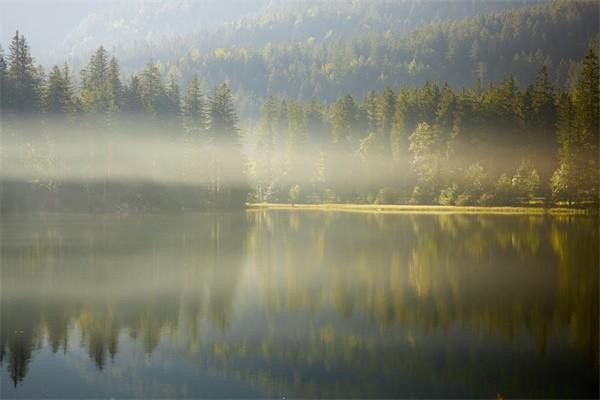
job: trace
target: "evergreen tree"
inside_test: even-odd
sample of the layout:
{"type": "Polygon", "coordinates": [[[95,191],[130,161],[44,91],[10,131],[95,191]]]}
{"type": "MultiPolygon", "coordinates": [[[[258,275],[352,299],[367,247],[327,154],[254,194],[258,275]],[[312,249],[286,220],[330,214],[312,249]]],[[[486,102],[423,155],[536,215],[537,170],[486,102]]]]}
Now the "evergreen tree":
{"type": "Polygon", "coordinates": [[[186,127],[189,131],[201,132],[207,129],[208,125],[207,105],[206,100],[200,89],[200,84],[197,75],[193,75],[195,76],[188,82],[185,95],[183,100],[182,111],[186,127]]]}
{"type": "Polygon", "coordinates": [[[0,44],[0,111],[5,110],[8,105],[8,97],[10,92],[8,76],[7,75],[7,66],[6,61],[4,55],[4,50],[0,44]]]}
{"type": "Polygon", "coordinates": [[[17,30],[9,47],[8,66],[7,75],[10,80],[10,85],[6,86],[9,90],[7,96],[9,106],[16,111],[21,112],[28,112],[37,111],[41,102],[40,97],[39,84],[40,80],[38,72],[35,68],[28,44],[25,38],[17,30]]]}
{"type": "Polygon", "coordinates": [[[551,182],[553,194],[557,200],[598,202],[598,196],[599,176],[598,165],[599,105],[599,72],[597,55],[591,50],[583,61],[583,68],[572,96],[566,94],[561,97],[559,111],[558,139],[559,147],[559,165],[552,178],[551,182]]]}
{"type": "Polygon", "coordinates": [[[351,146],[355,142],[354,133],[354,125],[357,121],[358,110],[355,101],[351,95],[347,94],[335,103],[332,108],[332,114],[331,118],[332,128],[332,137],[333,143],[343,147],[351,146]]]}
{"type": "Polygon", "coordinates": [[[386,86],[377,104],[377,111],[376,118],[377,116],[378,134],[379,132],[378,139],[379,145],[387,147],[389,141],[396,105],[396,96],[390,86],[386,86]]]}
{"type": "Polygon", "coordinates": [[[83,106],[86,111],[93,114],[103,115],[107,115],[115,112],[117,108],[114,101],[114,96],[112,90],[111,81],[109,78],[109,62],[107,52],[101,45],[90,58],[87,66],[80,72],[81,80],[81,86],[80,95],[83,106]]]}
{"type": "Polygon", "coordinates": [[[371,132],[375,132],[378,128],[377,124],[378,118],[378,105],[379,105],[377,93],[372,90],[367,93],[364,99],[362,105],[366,121],[366,131],[371,132]]]}
{"type": "Polygon", "coordinates": [[[119,112],[123,106],[123,86],[120,77],[120,69],[117,60],[113,56],[109,62],[107,74],[107,79],[109,83],[109,97],[111,101],[110,108],[113,113],[119,112]]]}
{"type": "Polygon", "coordinates": [[[144,106],[142,101],[142,97],[139,78],[134,74],[129,80],[128,84],[123,87],[123,110],[126,114],[131,115],[136,115],[142,113],[144,110],[144,106]]]}
{"type": "Polygon", "coordinates": [[[175,117],[179,115],[181,111],[181,97],[179,85],[174,74],[170,73],[167,78],[166,95],[166,105],[165,114],[171,117],[175,117]]]}
{"type": "Polygon", "coordinates": [[[238,123],[238,119],[233,102],[231,91],[225,82],[213,89],[209,98],[209,132],[213,143],[209,189],[212,194],[214,203],[225,207],[238,206],[245,201],[247,192],[244,171],[244,163],[241,151],[238,123]]]}
{"type": "Polygon", "coordinates": [[[436,145],[438,140],[432,127],[426,122],[422,122],[417,127],[413,134],[409,138],[410,144],[409,149],[412,155],[412,165],[418,177],[418,181],[412,195],[412,201],[418,203],[429,203],[433,201],[438,190],[438,184],[440,163],[439,156],[435,151],[436,145]]]}
{"type": "Polygon", "coordinates": [[[140,91],[142,102],[147,113],[157,116],[163,110],[163,105],[166,97],[165,90],[161,75],[157,65],[153,62],[149,62],[141,73],[140,78],[140,91]]]}
{"type": "Polygon", "coordinates": [[[71,86],[69,81],[68,70],[61,71],[59,67],[55,65],[49,73],[44,94],[43,104],[45,112],[51,115],[62,114],[69,114],[73,112],[73,102],[71,90],[71,86]]]}
{"type": "Polygon", "coordinates": [[[534,137],[538,146],[542,143],[547,143],[553,140],[553,135],[557,121],[556,116],[555,94],[549,79],[547,66],[543,65],[539,71],[534,85],[533,86],[531,96],[531,108],[532,116],[527,119],[533,123],[533,127],[534,133],[538,133],[534,137]]]}
{"type": "Polygon", "coordinates": [[[598,56],[591,48],[582,63],[582,69],[573,98],[576,123],[577,128],[583,140],[597,151],[599,133],[600,129],[600,111],[599,107],[600,101],[599,65],[598,56]]]}
{"type": "Polygon", "coordinates": [[[231,91],[226,83],[224,83],[214,88],[209,99],[209,115],[210,131],[215,142],[229,144],[239,144],[239,136],[238,119],[233,102],[231,91]]]}
{"type": "Polygon", "coordinates": [[[276,157],[275,147],[276,132],[279,103],[278,99],[271,95],[264,104],[262,108],[261,117],[259,123],[259,132],[255,150],[255,157],[256,163],[255,168],[257,188],[256,189],[256,196],[258,201],[273,201],[274,187],[277,172],[276,167],[277,162],[276,157]]]}
{"type": "Polygon", "coordinates": [[[325,144],[327,140],[326,133],[327,126],[325,125],[323,107],[315,97],[312,97],[304,109],[306,130],[310,143],[321,145],[325,144]]]}

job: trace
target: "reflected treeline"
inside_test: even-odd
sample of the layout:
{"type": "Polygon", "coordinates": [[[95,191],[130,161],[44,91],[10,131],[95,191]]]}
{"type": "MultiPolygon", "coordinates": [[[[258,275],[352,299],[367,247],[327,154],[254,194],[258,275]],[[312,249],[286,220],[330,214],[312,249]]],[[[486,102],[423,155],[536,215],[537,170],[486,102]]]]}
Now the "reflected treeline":
{"type": "Polygon", "coordinates": [[[157,345],[164,330],[176,330],[180,305],[206,316],[222,329],[226,330],[239,269],[245,221],[233,214],[213,215],[194,218],[164,216],[121,219],[117,217],[93,217],[88,215],[52,216],[24,218],[3,217],[2,288],[2,319],[0,341],[3,359],[8,358],[8,367],[15,384],[23,379],[32,351],[41,344],[45,335],[53,351],[68,350],[69,333],[76,325],[81,331],[83,342],[99,368],[103,368],[108,357],[113,358],[118,350],[118,336],[124,328],[132,338],[142,341],[146,353],[151,353],[157,345]]]}
{"type": "Polygon", "coordinates": [[[119,354],[120,335],[127,334],[151,356],[163,340],[199,367],[254,385],[267,395],[350,397],[386,396],[395,393],[441,395],[462,393],[457,383],[470,383],[469,393],[484,393],[492,372],[506,395],[597,395],[598,355],[598,216],[560,216],[390,215],[259,211],[235,214],[137,215],[132,217],[76,215],[2,216],[1,358],[15,385],[24,380],[36,349],[48,346],[56,353],[82,345],[100,370],[119,354]]]}

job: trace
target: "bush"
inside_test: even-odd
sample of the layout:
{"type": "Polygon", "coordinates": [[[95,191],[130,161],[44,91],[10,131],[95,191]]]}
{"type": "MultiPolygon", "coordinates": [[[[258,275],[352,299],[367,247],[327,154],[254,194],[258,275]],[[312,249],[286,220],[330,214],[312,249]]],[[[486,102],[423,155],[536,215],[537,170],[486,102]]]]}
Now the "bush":
{"type": "Polygon", "coordinates": [[[438,199],[438,204],[443,205],[450,205],[454,204],[456,196],[457,189],[458,189],[456,184],[453,184],[453,185],[446,188],[441,191],[439,196],[438,199]]]}
{"type": "Polygon", "coordinates": [[[506,174],[502,174],[498,179],[495,185],[495,194],[496,192],[495,200],[495,204],[504,205],[509,205],[513,203],[514,196],[514,192],[511,180],[506,174]]]}
{"type": "Polygon", "coordinates": [[[411,198],[409,202],[411,204],[431,204],[435,199],[435,193],[432,187],[427,187],[415,186],[415,187],[412,193],[411,198]]]}
{"type": "Polygon", "coordinates": [[[296,203],[300,199],[301,191],[301,187],[297,184],[290,188],[288,197],[290,203],[296,203]]]}
{"type": "Polygon", "coordinates": [[[375,199],[375,204],[393,204],[395,201],[396,196],[393,190],[394,189],[388,188],[390,187],[386,187],[381,189],[380,189],[375,199]]]}
{"type": "Polygon", "coordinates": [[[489,193],[485,193],[483,194],[482,194],[478,201],[479,205],[484,206],[486,206],[493,205],[495,201],[496,200],[494,195],[489,193]]]}
{"type": "Polygon", "coordinates": [[[455,203],[456,206],[466,206],[473,205],[473,201],[471,197],[467,194],[464,194],[464,193],[457,196],[455,203]]]}

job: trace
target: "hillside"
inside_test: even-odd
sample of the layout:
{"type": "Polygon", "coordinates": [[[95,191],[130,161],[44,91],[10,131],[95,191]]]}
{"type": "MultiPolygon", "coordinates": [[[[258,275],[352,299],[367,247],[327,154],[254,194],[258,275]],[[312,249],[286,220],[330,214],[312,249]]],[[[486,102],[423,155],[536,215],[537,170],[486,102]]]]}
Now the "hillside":
{"type": "MultiPolygon", "coordinates": [[[[370,89],[381,89],[387,85],[421,85],[427,80],[443,80],[458,88],[474,83],[479,75],[483,83],[496,82],[511,73],[521,85],[530,84],[542,63],[549,67],[553,83],[564,86],[572,73],[573,61],[581,58],[598,35],[598,5],[594,2],[556,2],[539,4],[444,21],[435,20],[427,24],[421,24],[434,12],[431,1],[412,14],[404,14],[412,2],[386,3],[390,10],[378,6],[376,14],[365,2],[340,11],[338,6],[319,3],[302,11],[291,8],[284,12],[271,5],[271,13],[194,35],[186,40],[174,39],[152,46],[151,50],[144,45],[131,49],[115,49],[115,55],[121,60],[124,70],[138,70],[152,57],[165,74],[171,72],[186,82],[195,72],[210,86],[226,79],[237,94],[262,99],[271,94],[303,99],[314,96],[329,102],[347,92],[361,98],[370,89]],[[401,23],[402,14],[412,16],[401,23]]],[[[460,15],[454,2],[443,2],[446,17],[460,15]]],[[[477,5],[462,10],[485,11],[492,6],[477,5]]]]}

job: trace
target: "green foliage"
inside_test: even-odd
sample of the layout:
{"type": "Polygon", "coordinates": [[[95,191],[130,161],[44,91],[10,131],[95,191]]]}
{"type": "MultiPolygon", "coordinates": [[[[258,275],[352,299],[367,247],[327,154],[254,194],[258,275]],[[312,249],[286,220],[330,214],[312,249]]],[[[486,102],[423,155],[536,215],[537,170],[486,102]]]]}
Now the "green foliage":
{"type": "Polygon", "coordinates": [[[396,195],[394,189],[389,187],[385,187],[385,188],[380,189],[375,198],[374,204],[393,204],[395,203],[396,195]]]}
{"type": "Polygon", "coordinates": [[[208,100],[209,110],[210,132],[216,142],[231,144],[238,144],[238,134],[239,130],[238,125],[238,118],[235,109],[231,91],[226,83],[214,87],[208,100]]]}
{"type": "Polygon", "coordinates": [[[495,192],[495,204],[511,205],[514,201],[514,192],[511,180],[504,172],[496,181],[494,190],[495,192]]]}
{"type": "Polygon", "coordinates": [[[438,198],[438,204],[443,205],[453,205],[455,202],[457,196],[458,188],[457,184],[453,183],[452,185],[442,189],[438,198]]]}
{"type": "Polygon", "coordinates": [[[467,195],[471,199],[475,200],[480,199],[487,187],[487,181],[488,177],[484,169],[479,163],[475,163],[468,168],[465,172],[464,177],[464,188],[463,195],[467,195]]]}
{"type": "Polygon", "coordinates": [[[6,90],[6,101],[3,105],[9,110],[17,112],[35,112],[39,111],[41,92],[41,86],[42,78],[39,72],[35,67],[27,41],[24,36],[17,31],[11,42],[9,47],[8,66],[4,73],[6,75],[3,84],[3,91],[6,90]]]}
{"type": "Polygon", "coordinates": [[[301,187],[297,184],[290,188],[288,195],[289,202],[293,204],[299,201],[301,193],[301,187]]]}
{"type": "Polygon", "coordinates": [[[48,76],[45,89],[43,93],[43,101],[44,111],[49,114],[54,115],[61,114],[59,115],[72,114],[75,110],[75,104],[72,83],[70,80],[69,70],[67,64],[62,71],[58,66],[54,66],[48,76]]]}
{"type": "Polygon", "coordinates": [[[208,127],[207,103],[205,98],[201,91],[198,77],[195,75],[188,83],[181,110],[183,115],[186,127],[191,132],[197,133],[205,131],[208,127]]]}
{"type": "Polygon", "coordinates": [[[119,95],[120,90],[116,90],[119,85],[115,84],[119,80],[117,61],[108,61],[108,55],[105,49],[101,45],[91,57],[89,63],[80,73],[80,98],[85,111],[91,114],[106,115],[117,112],[119,108],[115,96],[119,95]]]}
{"type": "Polygon", "coordinates": [[[565,94],[560,97],[558,122],[559,166],[552,176],[551,182],[553,195],[556,200],[598,202],[600,173],[598,167],[598,139],[600,134],[599,117],[599,95],[600,89],[598,55],[591,49],[582,62],[582,70],[573,93],[565,94]]]}
{"type": "MultiPolygon", "coordinates": [[[[523,90],[514,76],[508,75],[496,84],[481,81],[456,93],[450,84],[426,81],[419,87],[403,87],[396,91],[389,85],[375,91],[379,84],[371,86],[362,101],[347,93],[325,105],[317,96],[305,101],[270,96],[264,103],[256,134],[245,137],[250,145],[249,171],[255,187],[255,198],[261,201],[286,201],[302,186],[305,198],[335,201],[354,201],[399,202],[475,205],[528,203],[532,198],[551,193],[555,201],[585,203],[598,202],[599,71],[597,54],[592,49],[583,60],[571,90],[565,91],[553,84],[552,63],[547,59],[536,69],[534,82],[523,90]],[[547,162],[558,154],[558,163],[547,162]],[[524,160],[516,169],[514,160],[524,160]]],[[[117,60],[99,47],[82,71],[79,89],[75,90],[69,67],[53,67],[46,78],[41,70],[34,67],[26,40],[17,33],[11,44],[7,65],[0,51],[0,72],[3,110],[19,112],[37,112],[41,107],[47,115],[60,114],[75,117],[79,114],[109,117],[134,115],[175,120],[175,125],[196,138],[204,137],[203,145],[227,148],[226,158],[209,156],[205,173],[211,176],[210,190],[217,204],[232,196],[220,178],[227,175],[239,183],[246,180],[236,99],[227,82],[215,86],[207,97],[202,93],[200,79],[195,75],[187,83],[181,98],[176,68],[169,68],[165,84],[161,64],[151,62],[124,83],[117,60]]],[[[575,19],[584,17],[578,13],[582,6],[557,3],[547,7],[575,12],[575,19]]],[[[518,15],[545,15],[546,6],[536,6],[518,15]]],[[[481,18],[477,26],[485,26],[486,21],[505,21],[506,15],[481,18]]],[[[322,69],[329,75],[340,73],[341,69],[335,64],[322,69]]],[[[468,46],[479,58],[484,50],[480,40],[478,45],[468,46]]],[[[223,49],[218,58],[234,57],[223,49]]],[[[478,71],[485,77],[491,70],[487,67],[478,71]]],[[[445,26],[450,32],[458,28],[445,26]]]]}
{"type": "MultiPolygon", "coordinates": [[[[207,30],[177,41],[167,40],[148,46],[125,45],[122,56],[129,71],[136,69],[151,57],[169,67],[177,67],[184,82],[199,74],[210,87],[226,80],[237,98],[247,97],[240,114],[256,114],[261,110],[256,106],[272,95],[308,100],[312,97],[330,103],[348,93],[356,99],[365,97],[370,91],[399,86],[415,87],[436,79],[444,79],[455,89],[476,84],[478,78],[481,88],[512,74],[521,85],[537,84],[536,72],[545,65],[549,82],[566,87],[574,65],[585,53],[598,34],[598,3],[593,1],[499,2],[445,2],[377,1],[341,2],[319,1],[309,7],[302,3],[288,3],[276,11],[268,7],[263,14],[217,29],[207,30]]],[[[543,122],[547,103],[540,97],[536,107],[543,122]]],[[[373,125],[368,130],[377,131],[373,125]]]]}

